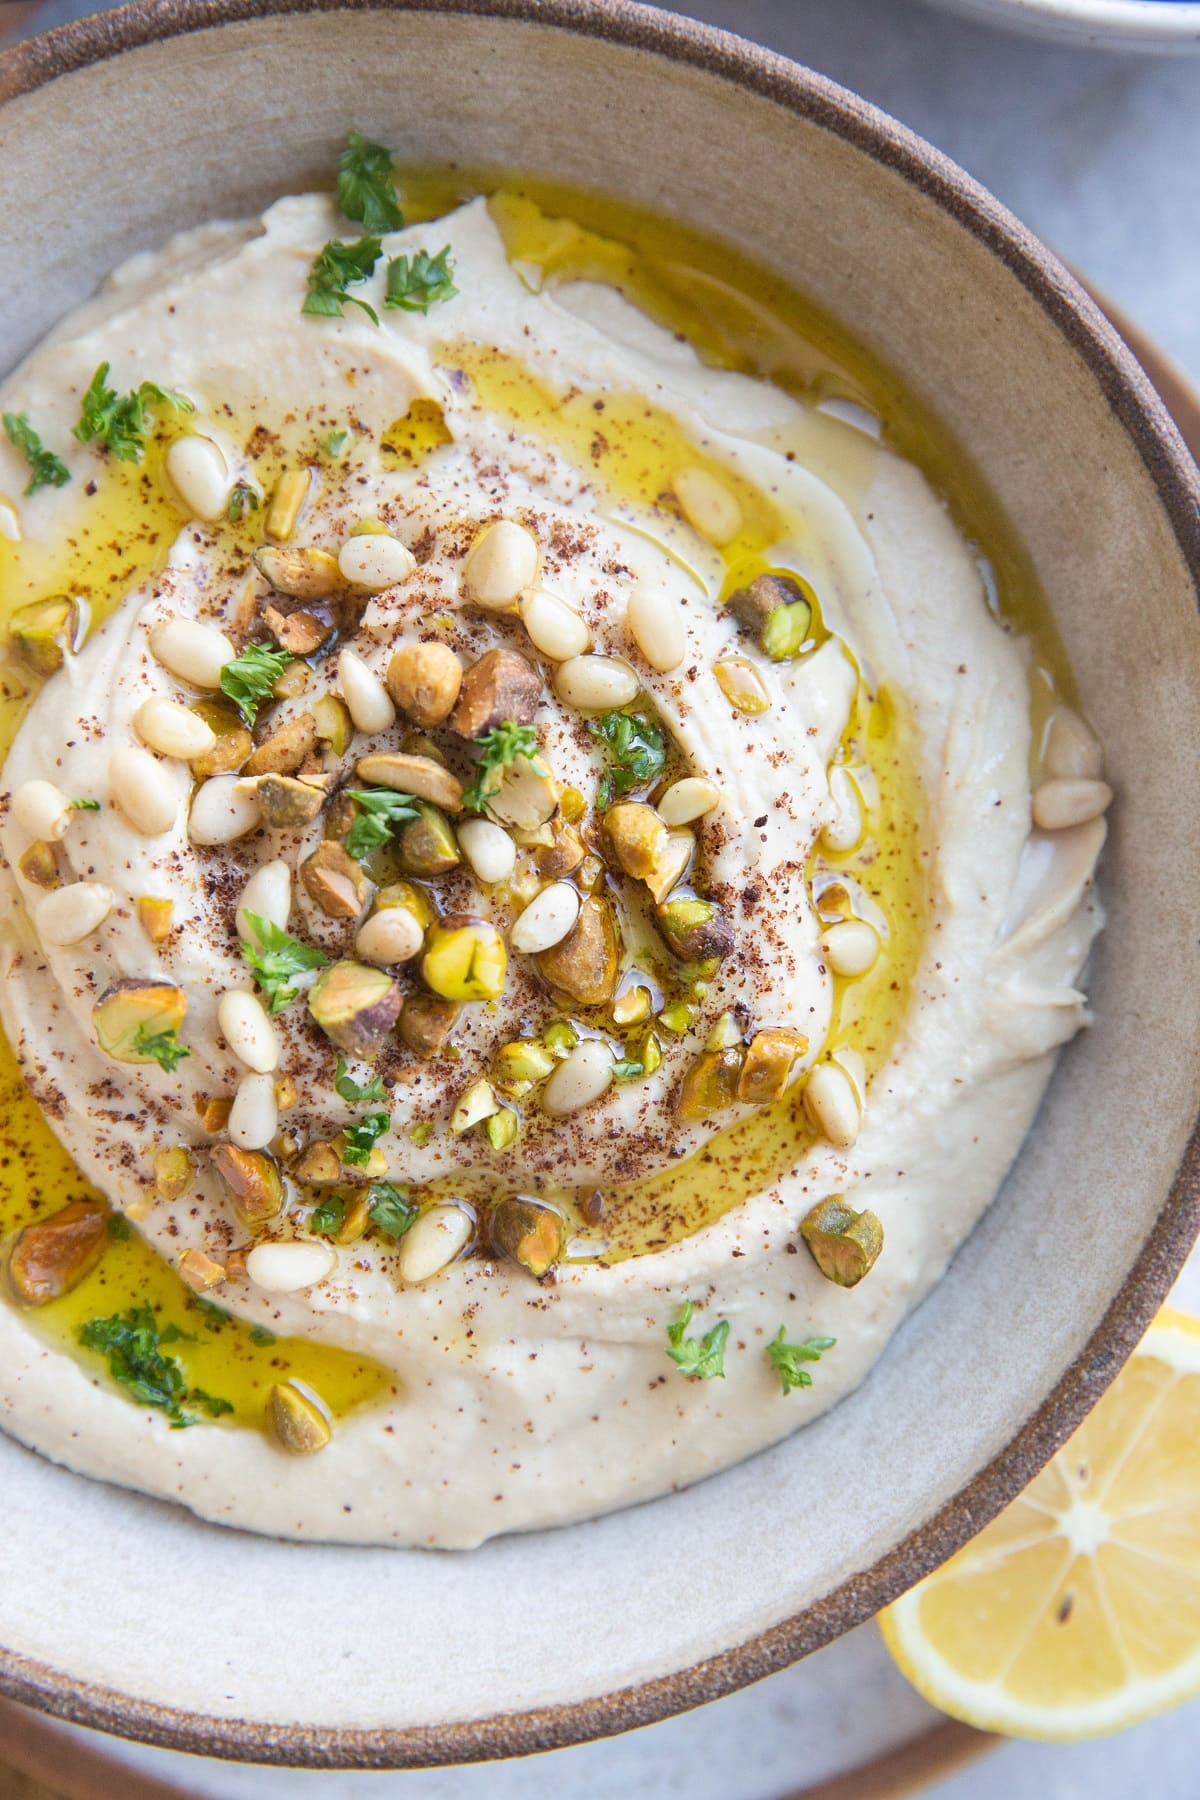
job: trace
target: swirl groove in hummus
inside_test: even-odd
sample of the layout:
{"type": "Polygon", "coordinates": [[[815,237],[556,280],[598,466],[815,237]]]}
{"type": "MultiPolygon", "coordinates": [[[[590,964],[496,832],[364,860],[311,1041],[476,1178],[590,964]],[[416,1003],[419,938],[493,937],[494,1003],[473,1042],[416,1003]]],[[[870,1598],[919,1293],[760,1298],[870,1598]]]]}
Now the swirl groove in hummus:
{"type": "MultiPolygon", "coordinates": [[[[384,309],[382,269],[355,290],[381,318],[300,319],[307,266],[339,226],[328,201],[282,200],[258,227],[209,228],[125,269],[7,382],[3,405],[65,445],[98,362],[121,390],[149,377],[194,403],[166,432],[217,447],[167,455],[181,488],[222,478],[217,519],[187,518],[159,465],[137,473],[169,498],[162,565],[133,584],[34,699],[5,765],[3,1023],[35,1095],[79,1168],[165,1262],[253,1331],[335,1346],[381,1371],[386,1393],[330,1422],[303,1387],[272,1401],[275,1435],[227,1426],[176,1432],[34,1332],[34,1309],[0,1306],[7,1425],[45,1453],[229,1522],[286,1535],[449,1546],[588,1515],[685,1484],[783,1436],[854,1388],[992,1198],[1037,1108],[1056,1050],[1086,1018],[1076,980],[1101,917],[1090,883],[1105,828],[1071,793],[1100,775],[1087,729],[1063,709],[1031,747],[1028,646],[997,624],[973,558],[921,473],[858,428],[761,382],[712,368],[610,289],[581,282],[542,287],[512,266],[484,201],[385,239],[387,256],[448,248],[457,294],[422,313],[384,309]],[[160,633],[186,619],[245,647],[296,644],[246,738],[212,682],[188,683],[160,633]],[[237,914],[251,878],[265,917],[313,954],[274,1014],[238,935],[270,949],[237,914]],[[693,1341],[727,1321],[721,1379],[668,1357],[668,1331],[689,1301],[693,1341]],[[389,671],[398,649],[426,642],[451,650],[464,684],[437,719],[446,660],[421,665],[424,700],[389,671]],[[766,1348],[783,1327],[788,1342],[834,1339],[804,1391],[788,1393],[766,1348]],[[29,782],[84,799],[40,861],[29,782]],[[805,628],[777,657],[763,652],[764,618],[799,604],[773,631],[805,628]],[[97,921],[70,942],[75,911],[93,889],[97,921]],[[650,764],[638,766],[615,716],[642,733],[650,764]],[[497,520],[511,535],[470,566],[497,520]]],[[[19,503],[29,541],[71,531],[79,482],[121,475],[73,445],[70,483],[19,503]]]]}

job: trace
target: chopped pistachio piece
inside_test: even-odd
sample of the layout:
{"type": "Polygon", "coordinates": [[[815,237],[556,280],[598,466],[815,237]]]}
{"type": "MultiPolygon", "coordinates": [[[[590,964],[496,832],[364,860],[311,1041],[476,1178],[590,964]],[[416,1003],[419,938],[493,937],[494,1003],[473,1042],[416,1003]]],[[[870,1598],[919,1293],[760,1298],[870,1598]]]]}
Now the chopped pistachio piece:
{"type": "Polygon", "coordinates": [[[566,1238],[565,1220],[560,1212],[550,1204],[520,1196],[500,1200],[492,1210],[490,1224],[492,1242],[499,1251],[540,1279],[561,1259],[566,1238]]]}
{"type": "Polygon", "coordinates": [[[331,1440],[332,1428],[317,1404],[291,1383],[278,1383],[272,1388],[267,1409],[267,1417],[270,1429],[281,1449],[290,1455],[300,1456],[311,1455],[325,1448],[331,1440]]]}
{"type": "Polygon", "coordinates": [[[868,1210],[857,1212],[847,1204],[843,1196],[837,1195],[825,1199],[812,1208],[801,1223],[801,1234],[821,1273],[829,1280],[842,1287],[854,1287],[870,1272],[883,1247],[883,1227],[875,1214],[868,1210]]]}

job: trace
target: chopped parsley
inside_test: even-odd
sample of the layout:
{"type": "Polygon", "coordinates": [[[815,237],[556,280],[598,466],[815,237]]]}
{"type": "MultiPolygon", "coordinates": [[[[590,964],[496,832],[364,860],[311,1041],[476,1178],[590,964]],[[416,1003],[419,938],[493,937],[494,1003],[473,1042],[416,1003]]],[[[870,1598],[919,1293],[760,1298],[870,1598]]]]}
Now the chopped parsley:
{"type": "Polygon", "coordinates": [[[693,1303],[688,1300],[678,1318],[666,1328],[669,1345],[666,1353],[689,1379],[724,1378],[724,1357],[726,1342],[731,1328],[728,1320],[719,1320],[703,1337],[685,1337],[693,1312],[693,1303]]]}
{"type": "Polygon", "coordinates": [[[117,1241],[127,1241],[133,1236],[133,1229],[129,1221],[123,1213],[117,1212],[111,1212],[107,1220],[107,1233],[110,1238],[117,1241]]]}
{"type": "Polygon", "coordinates": [[[346,1060],[338,1053],[335,1070],[335,1089],[343,1099],[351,1103],[370,1103],[387,1101],[388,1094],[381,1077],[376,1074],[366,1086],[361,1085],[348,1074],[346,1060]]]}
{"type": "Polygon", "coordinates": [[[76,797],[68,800],[68,810],[76,810],[84,812],[100,812],[101,804],[96,798],[76,797]]]}
{"type": "Polygon", "coordinates": [[[367,1113],[356,1122],[345,1127],[342,1134],[345,1143],[344,1161],[351,1166],[366,1167],[378,1139],[389,1130],[391,1123],[390,1114],[386,1111],[367,1113]]]}
{"type": "Polygon", "coordinates": [[[198,1405],[214,1417],[234,1411],[232,1404],[197,1388],[190,1391],[182,1368],[175,1357],[162,1353],[165,1345],[193,1340],[173,1323],[161,1328],[151,1307],[145,1303],[119,1314],[88,1320],[79,1329],[79,1340],[84,1347],[107,1356],[110,1375],[139,1402],[163,1411],[174,1428],[183,1428],[196,1423],[195,1415],[184,1411],[185,1404],[198,1405]]]}
{"type": "Polygon", "coordinates": [[[360,860],[392,839],[397,826],[418,817],[418,810],[412,796],[386,788],[346,790],[360,810],[343,841],[348,854],[360,860]]]}
{"type": "Polygon", "coordinates": [[[463,806],[478,811],[483,811],[487,800],[501,785],[504,771],[520,757],[529,759],[539,774],[547,773],[535,756],[539,747],[537,733],[534,727],[507,721],[491,729],[479,740],[481,753],[475,780],[463,794],[463,806]]]}
{"type": "Polygon", "coordinates": [[[26,415],[7,412],[3,414],[4,430],[13,446],[25,459],[31,471],[31,477],[24,491],[30,496],[43,486],[62,486],[70,480],[70,471],[62,459],[45,447],[26,415]]]}
{"type": "Polygon", "coordinates": [[[277,1342],[276,1335],[267,1328],[260,1326],[255,1326],[250,1332],[251,1342],[260,1347],[272,1346],[277,1342]]]}
{"type": "Polygon", "coordinates": [[[240,655],[221,669],[220,686],[222,693],[233,701],[246,725],[254,726],[259,705],[270,698],[275,683],[293,659],[286,650],[272,648],[269,643],[249,645],[240,655]]]}
{"type": "Polygon", "coordinates": [[[260,914],[247,910],[245,917],[258,939],[258,946],[242,940],[241,951],[268,1003],[268,1011],[272,1016],[278,1014],[296,997],[299,991],[292,979],[299,974],[324,967],[328,959],[320,950],[297,939],[260,914]]]}
{"type": "Polygon", "coordinates": [[[405,222],[396,198],[392,156],[386,148],[367,140],[356,130],[347,135],[347,145],[338,158],[338,197],[341,210],[347,218],[363,224],[368,233],[400,230],[405,222]]]}
{"type": "Polygon", "coordinates": [[[369,1214],[372,1224],[387,1237],[394,1241],[405,1234],[418,1217],[418,1209],[410,1204],[406,1194],[387,1181],[381,1181],[372,1185],[369,1197],[369,1214]]]}
{"type": "Polygon", "coordinates": [[[344,1228],[346,1208],[344,1199],[337,1195],[329,1195],[313,1208],[309,1221],[309,1229],[315,1234],[328,1237],[334,1237],[344,1228]]]}
{"type": "Polygon", "coordinates": [[[203,1322],[208,1329],[215,1332],[231,1321],[232,1314],[214,1302],[201,1295],[194,1295],[189,1302],[190,1306],[200,1313],[203,1322]]]}
{"type": "Polygon", "coordinates": [[[806,1388],[812,1386],[812,1377],[802,1365],[819,1361],[823,1353],[834,1346],[836,1339],[829,1337],[811,1337],[799,1343],[785,1342],[785,1328],[781,1325],[777,1335],[766,1347],[767,1358],[781,1379],[782,1391],[785,1395],[794,1388],[806,1388]]]}
{"type": "Polygon", "coordinates": [[[175,1028],[152,1034],[145,1024],[140,1024],[134,1033],[131,1046],[134,1053],[153,1059],[165,1072],[174,1073],[181,1061],[193,1053],[180,1042],[175,1028]]]}
{"type": "Polygon", "coordinates": [[[346,304],[356,305],[378,326],[378,316],[368,303],[349,294],[348,287],[367,280],[372,274],[382,252],[381,241],[376,235],[351,244],[334,241],[328,242],[312,263],[307,280],[308,292],[301,309],[304,314],[327,317],[341,317],[346,304]]]}
{"type": "Polygon", "coordinates": [[[138,462],[142,460],[144,441],[153,423],[150,408],[157,403],[188,414],[194,410],[193,402],[182,394],[148,380],[122,397],[107,385],[110,366],[106,361],[98,367],[84,396],[79,420],[73,435],[84,444],[95,440],[111,450],[118,461],[138,462]]]}
{"type": "Polygon", "coordinates": [[[641,713],[610,711],[587,723],[589,732],[608,752],[609,766],[601,781],[597,803],[604,809],[616,798],[653,781],[665,766],[667,758],[665,733],[658,722],[641,713]]]}
{"type": "Polygon", "coordinates": [[[242,521],[249,512],[255,512],[259,510],[261,503],[260,495],[251,484],[240,480],[232,488],[227,505],[226,514],[229,522],[236,524],[242,521]]]}
{"type": "Polygon", "coordinates": [[[349,430],[341,429],[330,432],[322,441],[322,447],[329,456],[338,456],[344,448],[349,438],[349,430]]]}
{"type": "Polygon", "coordinates": [[[447,244],[435,258],[423,250],[415,252],[412,257],[398,256],[388,260],[386,275],[385,307],[426,314],[432,305],[449,300],[459,292],[453,281],[453,265],[448,261],[449,249],[447,244]]]}

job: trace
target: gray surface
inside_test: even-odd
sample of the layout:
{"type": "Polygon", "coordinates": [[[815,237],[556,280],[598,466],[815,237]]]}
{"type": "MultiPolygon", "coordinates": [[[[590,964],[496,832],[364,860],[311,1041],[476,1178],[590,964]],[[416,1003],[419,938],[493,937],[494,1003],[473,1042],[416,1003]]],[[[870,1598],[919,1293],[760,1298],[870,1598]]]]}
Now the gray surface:
{"type": "MultiPolygon", "coordinates": [[[[873,99],[951,154],[1099,285],[1192,374],[1200,378],[1200,246],[1196,231],[1200,178],[1200,64],[1053,49],[940,17],[904,0],[697,0],[685,10],[807,62],[873,99]]],[[[814,1710],[834,1712],[834,1697],[866,1670],[885,1683],[872,1698],[894,1711],[898,1737],[917,1726],[923,1711],[887,1681],[865,1632],[802,1667],[682,1721],[672,1721],[617,1742],[561,1753],[500,1771],[392,1778],[325,1777],[295,1782],[330,1797],[381,1791],[400,1794],[556,1794],[563,1800],[606,1794],[766,1797],[839,1766],[832,1750],[853,1761],[845,1728],[814,1730],[814,1710]],[[814,1762],[804,1755],[804,1728],[826,1741],[814,1762]]],[[[1144,1792],[1189,1798],[1199,1793],[1200,1703],[1110,1741],[1071,1748],[1012,1743],[934,1790],[944,1800],[1121,1800],[1144,1792]]],[[[211,1770],[202,1791],[224,1797],[251,1791],[243,1776],[211,1770]]],[[[91,8],[54,0],[39,17],[51,23],[91,8]]],[[[856,1738],[865,1753],[888,1739],[868,1733],[856,1738]]],[[[1186,1298],[1200,1307],[1200,1279],[1193,1277],[1186,1298]]],[[[256,1793],[285,1791],[259,1779],[256,1793]]]]}

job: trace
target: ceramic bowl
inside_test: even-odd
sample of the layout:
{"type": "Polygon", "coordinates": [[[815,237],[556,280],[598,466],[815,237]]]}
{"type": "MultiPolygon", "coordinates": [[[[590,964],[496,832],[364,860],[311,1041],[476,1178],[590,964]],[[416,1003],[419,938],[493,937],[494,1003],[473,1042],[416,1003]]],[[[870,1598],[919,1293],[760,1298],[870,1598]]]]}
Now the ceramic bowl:
{"type": "Polygon", "coordinates": [[[1200,5],[1191,0],[932,0],[939,8],[1025,34],[1076,46],[1163,54],[1200,50],[1200,5]]]}
{"type": "Polygon", "coordinates": [[[209,0],[144,1],[11,51],[0,63],[0,168],[6,201],[0,366],[8,366],[122,257],[212,215],[239,215],[326,172],[351,122],[410,158],[531,168],[670,212],[755,253],[841,318],[940,414],[1018,525],[1062,631],[1119,793],[1103,881],[1111,918],[1090,976],[1097,1024],[1064,1055],[1032,1137],[996,1204],[860,1392],[802,1434],[687,1492],[577,1527],[498,1541],[464,1555],[294,1545],[221,1531],[172,1508],[79,1479],[0,1438],[5,1547],[0,1603],[0,1678],[10,1695],[102,1728],[214,1754],[319,1765],[396,1765],[522,1753],[638,1725],[758,1678],[860,1622],[956,1548],[1022,1487],[1092,1405],[1153,1314],[1200,1223],[1200,1150],[1192,1139],[1200,1079],[1200,843],[1193,773],[1200,762],[1200,520],[1195,469],[1139,368],[1060,264],[959,169],[860,99],[765,51],[659,11],[601,0],[209,0]]]}

